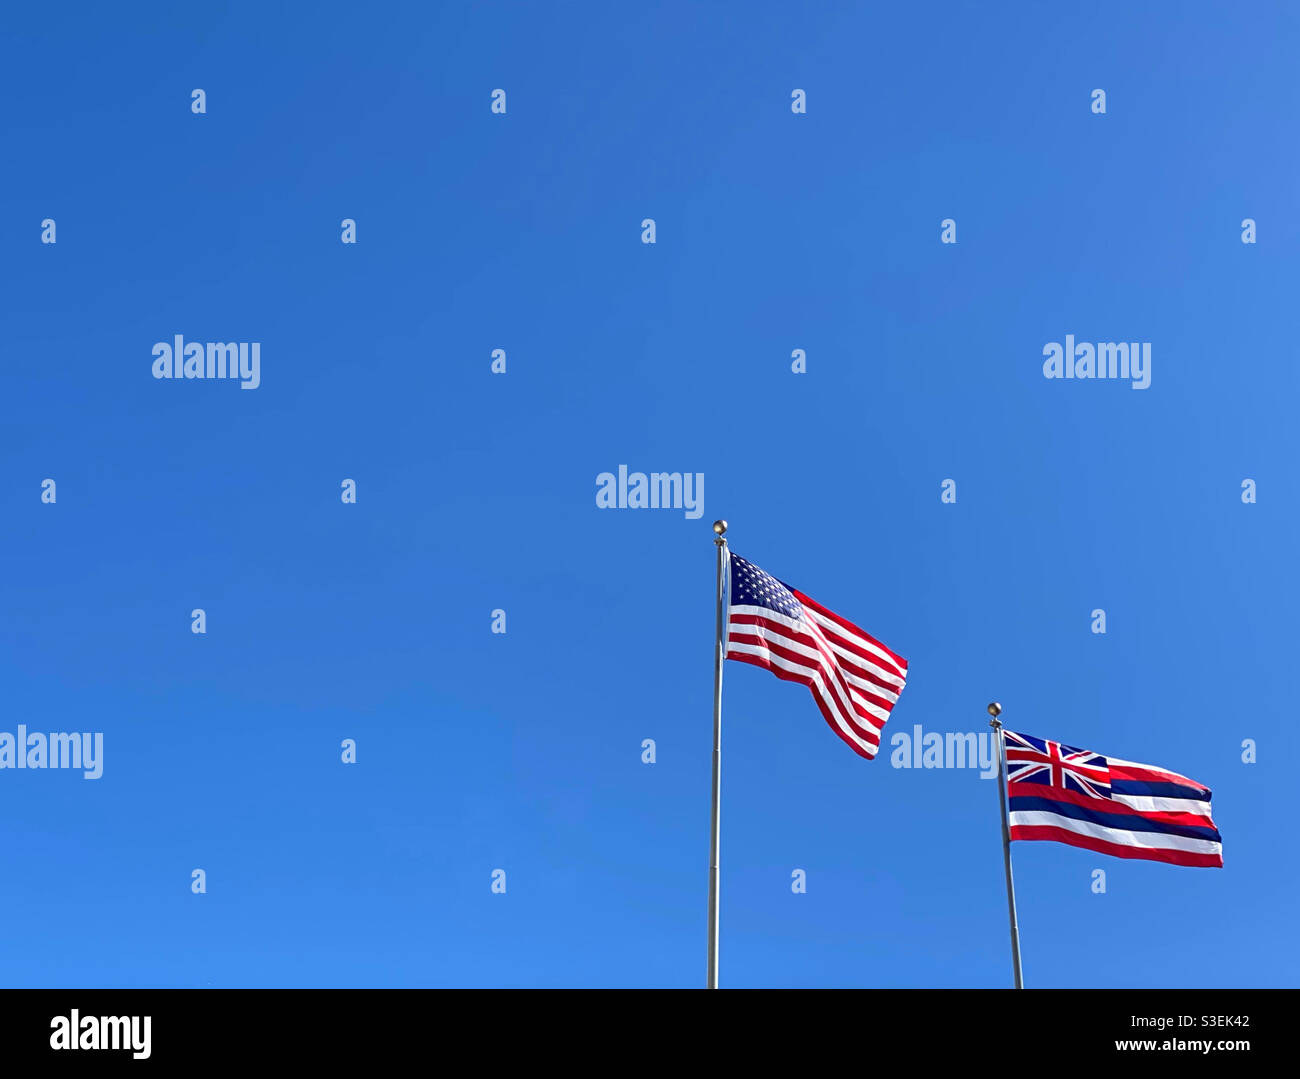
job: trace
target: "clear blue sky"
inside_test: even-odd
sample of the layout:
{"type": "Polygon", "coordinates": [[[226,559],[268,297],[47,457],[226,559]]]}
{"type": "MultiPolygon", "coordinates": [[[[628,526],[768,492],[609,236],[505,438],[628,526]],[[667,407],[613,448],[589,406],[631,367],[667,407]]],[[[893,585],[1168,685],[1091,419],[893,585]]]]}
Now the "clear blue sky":
{"type": "MultiPolygon", "coordinates": [[[[1220,872],[1110,859],[1051,843],[1015,845],[1026,982],[1032,986],[1294,985],[1300,942],[1288,760],[1295,760],[1296,310],[1300,15],[1286,5],[998,5],[760,4],[530,4],[7,7],[0,66],[5,155],[0,241],[4,256],[2,730],[103,731],[105,775],[0,771],[0,984],[102,986],[694,986],[704,982],[712,674],[713,517],[726,516],[734,550],[875,634],[911,662],[910,682],[887,730],[984,731],[992,697],[1011,728],[1179,771],[1211,786],[1227,864],[1220,872]],[[153,379],[151,348],[175,336],[261,343],[261,386],[153,379]],[[1042,348],[1065,338],[1152,342],[1152,387],[1044,379],[1042,348]],[[704,515],[596,508],[596,475],[618,468],[705,473],[704,515]],[[342,739],[357,739],[358,764],[340,763],[342,739]]],[[[969,770],[910,771],[860,759],[832,735],[805,689],[731,662],[724,689],[722,984],[726,986],[1004,986],[1010,977],[995,787],[969,770]]]]}

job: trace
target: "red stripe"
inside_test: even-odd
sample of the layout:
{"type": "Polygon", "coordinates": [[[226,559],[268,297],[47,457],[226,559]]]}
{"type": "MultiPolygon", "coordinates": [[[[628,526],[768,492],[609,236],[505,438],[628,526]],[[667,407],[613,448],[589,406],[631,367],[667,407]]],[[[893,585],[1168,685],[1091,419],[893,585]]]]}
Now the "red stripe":
{"type": "MultiPolygon", "coordinates": [[[[823,639],[806,629],[796,629],[759,615],[731,614],[728,619],[732,626],[753,625],[798,641],[815,650],[836,666],[883,689],[896,695],[900,694],[903,687],[884,682],[878,675],[861,668],[832,651],[823,639]]],[[[892,708],[893,702],[880,698],[869,690],[853,687],[858,692],[883,708],[892,708]]],[[[819,632],[826,632],[819,627],[819,632]]]]}
{"type": "MultiPolygon", "coordinates": [[[[731,622],[737,625],[754,625],[786,638],[795,640],[816,651],[823,661],[819,666],[824,670],[828,663],[831,669],[829,673],[847,697],[851,710],[871,722],[883,722],[859,706],[853,698],[854,691],[887,713],[892,710],[893,703],[866,690],[850,686],[844,678],[839,658],[831,652],[813,635],[804,630],[795,630],[781,623],[771,622],[760,617],[741,614],[732,616],[731,622]]],[[[815,665],[815,661],[773,641],[766,635],[742,632],[729,632],[729,640],[747,638],[762,644],[783,658],[806,666],[815,665]]]]}
{"type": "MultiPolygon", "coordinates": [[[[871,684],[896,695],[900,694],[903,687],[889,683],[874,672],[867,670],[827,649],[820,640],[806,630],[797,630],[759,615],[740,613],[729,615],[729,625],[756,625],[798,640],[822,654],[838,667],[871,684]]],[[[858,692],[883,708],[891,710],[893,703],[874,694],[868,689],[852,687],[858,692]]],[[[822,633],[828,632],[822,627],[818,627],[822,633]]]]}
{"type": "Polygon", "coordinates": [[[874,759],[879,746],[879,740],[877,736],[869,732],[861,731],[856,724],[850,721],[849,726],[875,748],[870,752],[865,751],[859,745],[847,738],[839,728],[833,713],[815,687],[810,687],[814,699],[825,720],[831,728],[834,734],[860,756],[869,760],[874,759]]]}
{"type": "Polygon", "coordinates": [[[1143,811],[1114,800],[1093,798],[1075,791],[1025,782],[1008,782],[1008,797],[1031,797],[1074,804],[1107,814],[1126,815],[1161,823],[1179,824],[1196,827],[1214,827],[1212,820],[1208,817],[1185,812],[1143,811]]]}
{"type": "MultiPolygon", "coordinates": [[[[732,653],[728,651],[726,658],[743,660],[768,670],[785,680],[808,686],[816,694],[818,692],[812,677],[800,675],[783,669],[768,662],[764,657],[754,656],[747,653],[732,653]]],[[[858,723],[855,717],[863,715],[857,709],[850,709],[849,714],[843,717],[843,721],[862,738],[878,746],[879,736],[873,730],[858,723]]],[[[765,640],[759,641],[768,652],[782,653],[779,648],[775,648],[765,640]]],[[[809,666],[805,657],[798,657],[801,666],[809,666]]],[[[868,722],[884,724],[884,720],[878,720],[871,716],[868,722]]],[[[838,699],[832,698],[843,710],[844,706],[838,699]]],[[[814,668],[822,673],[825,681],[825,672],[818,668],[814,668]]]]}
{"type": "MultiPolygon", "coordinates": [[[[867,759],[873,759],[876,754],[863,751],[860,746],[846,738],[839,728],[839,723],[833,711],[823,700],[816,688],[810,680],[773,666],[762,657],[743,653],[734,653],[728,652],[726,658],[747,663],[769,671],[782,680],[794,682],[808,687],[824,718],[835,734],[861,756],[867,759]]],[[[878,750],[880,736],[860,726],[849,716],[844,722],[861,738],[878,750]]]]}
{"type": "Polygon", "coordinates": [[[849,652],[854,659],[834,653],[836,662],[858,677],[895,694],[901,693],[903,686],[889,681],[875,670],[870,669],[865,665],[869,662],[879,670],[883,670],[905,683],[905,673],[891,671],[888,661],[878,656],[870,656],[869,652],[864,660],[864,652],[836,633],[824,626],[818,625],[809,621],[828,643],[835,643],[849,652]]]}
{"type": "Polygon", "coordinates": [[[1203,793],[1208,793],[1208,788],[1201,784],[1184,776],[1154,766],[1125,764],[1113,761],[1108,761],[1112,775],[1121,779],[1143,782],[1162,783],[1172,783],[1189,787],[1203,793]]]}
{"type": "Polygon", "coordinates": [[[849,687],[840,670],[832,658],[826,656],[824,651],[818,650],[821,662],[774,641],[766,635],[743,633],[731,633],[728,642],[757,643],[785,659],[803,666],[811,666],[826,673],[828,663],[832,668],[831,677],[848,699],[848,706],[853,713],[873,724],[885,722],[884,718],[877,717],[861,706],[852,694],[856,693],[888,714],[892,709],[894,703],[857,687],[849,687]]]}
{"type": "Polygon", "coordinates": [[[1115,843],[1052,826],[1030,825],[1013,825],[1010,830],[1012,840],[1038,840],[1055,841],[1101,853],[1128,859],[1149,860],[1178,865],[1197,867],[1223,867],[1222,855],[1201,853],[1180,850],[1140,848],[1115,843]]]}
{"type": "MultiPolygon", "coordinates": [[[[847,620],[829,610],[796,589],[791,592],[803,603],[846,630],[870,642],[893,661],[898,667],[897,675],[905,677],[908,665],[907,661],[867,633],[847,620]]],[[[870,658],[878,663],[881,659],[845,640],[844,644],[860,655],[870,658]]]]}

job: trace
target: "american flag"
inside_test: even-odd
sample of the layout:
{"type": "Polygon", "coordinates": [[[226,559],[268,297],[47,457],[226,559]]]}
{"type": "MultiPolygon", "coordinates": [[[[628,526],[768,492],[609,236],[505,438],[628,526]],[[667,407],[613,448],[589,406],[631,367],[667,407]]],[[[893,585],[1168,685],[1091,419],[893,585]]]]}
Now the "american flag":
{"type": "Polygon", "coordinates": [[[1157,767],[1102,756],[1089,751],[1007,730],[1005,734],[1011,839],[1056,841],[1117,857],[1151,860],[1187,866],[1218,867],[1223,866],[1221,837],[1211,817],[1211,791],[1195,781],[1157,767]]]}
{"type": "Polygon", "coordinates": [[[779,678],[808,686],[830,728],[858,754],[871,760],[877,753],[882,729],[906,682],[907,662],[859,628],[735,554],[729,554],[729,582],[726,657],[767,669],[779,678]]]}

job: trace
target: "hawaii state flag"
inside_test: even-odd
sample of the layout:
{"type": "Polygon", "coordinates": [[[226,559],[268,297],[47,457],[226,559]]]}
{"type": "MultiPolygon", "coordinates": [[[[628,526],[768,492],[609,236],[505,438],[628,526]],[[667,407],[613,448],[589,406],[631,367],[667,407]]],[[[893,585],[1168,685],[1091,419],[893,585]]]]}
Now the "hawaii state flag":
{"type": "Polygon", "coordinates": [[[1089,751],[1005,730],[1010,839],[1057,841],[1109,855],[1199,867],[1223,867],[1221,837],[1211,817],[1211,791],[1198,782],[1158,767],[1106,757],[1089,751]]]}

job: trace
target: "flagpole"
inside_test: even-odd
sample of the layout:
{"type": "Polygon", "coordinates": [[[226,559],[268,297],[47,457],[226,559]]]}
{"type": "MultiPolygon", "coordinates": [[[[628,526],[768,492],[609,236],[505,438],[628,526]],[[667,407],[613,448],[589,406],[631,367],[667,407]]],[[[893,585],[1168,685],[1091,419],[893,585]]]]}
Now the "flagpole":
{"type": "Polygon", "coordinates": [[[1003,846],[1015,988],[1022,989],[1023,984],[1019,937],[1011,857],[1007,802],[1005,738],[1000,718],[1001,706],[999,702],[991,702],[986,708],[991,717],[990,726],[994,728],[998,754],[998,785],[1003,846]]]}
{"type": "Polygon", "coordinates": [[[724,519],[713,522],[716,552],[716,597],[712,774],[711,846],[709,893],[707,989],[718,989],[719,897],[720,800],[721,701],[724,654],[723,601],[727,545],[725,538],[727,523],[724,519]]]}

